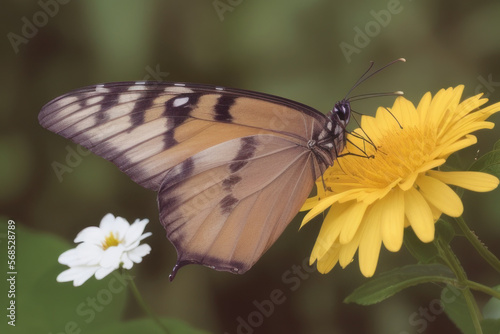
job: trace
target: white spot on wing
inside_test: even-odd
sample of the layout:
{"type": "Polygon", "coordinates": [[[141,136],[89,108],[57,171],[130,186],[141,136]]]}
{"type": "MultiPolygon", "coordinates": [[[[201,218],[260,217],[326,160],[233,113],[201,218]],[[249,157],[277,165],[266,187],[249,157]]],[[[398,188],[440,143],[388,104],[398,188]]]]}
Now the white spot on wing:
{"type": "Polygon", "coordinates": [[[96,86],[95,89],[96,92],[100,92],[102,93],[109,92],[109,89],[104,86],[106,85],[102,84],[100,84],[96,86]]]}
{"type": "Polygon", "coordinates": [[[220,91],[224,91],[224,87],[215,87],[216,90],[220,91]]]}
{"type": "Polygon", "coordinates": [[[183,83],[174,83],[174,86],[185,87],[185,84],[183,83]]]}
{"type": "Polygon", "coordinates": [[[332,125],[333,127],[332,122],[328,122],[327,124],[327,128],[330,132],[332,129],[332,125]]]}
{"type": "Polygon", "coordinates": [[[176,98],[173,102],[173,106],[175,107],[178,107],[183,105],[187,103],[189,101],[189,97],[184,97],[180,98],[176,98]]]}
{"type": "Polygon", "coordinates": [[[130,86],[128,89],[128,91],[132,91],[143,90],[145,89],[145,86],[146,82],[145,81],[141,81],[139,82],[135,82],[134,85],[130,86]]]}

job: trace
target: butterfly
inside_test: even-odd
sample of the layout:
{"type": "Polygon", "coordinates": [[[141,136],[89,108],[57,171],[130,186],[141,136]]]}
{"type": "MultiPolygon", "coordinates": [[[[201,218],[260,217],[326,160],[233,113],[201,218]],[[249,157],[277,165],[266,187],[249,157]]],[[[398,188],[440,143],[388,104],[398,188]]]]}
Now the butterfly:
{"type": "Polygon", "coordinates": [[[346,144],[346,128],[351,116],[350,100],[346,98],[336,103],[327,115],[301,103],[272,95],[245,90],[198,84],[142,81],[99,84],[75,90],[51,101],[42,108],[39,117],[40,124],[49,130],[85,147],[94,153],[112,162],[138,184],[158,193],[159,219],[177,252],[177,261],[170,277],[171,281],[182,266],[193,263],[204,265],[217,270],[243,274],[271,247],[297,213],[313,189],[315,182],[336,159],[346,144]]]}

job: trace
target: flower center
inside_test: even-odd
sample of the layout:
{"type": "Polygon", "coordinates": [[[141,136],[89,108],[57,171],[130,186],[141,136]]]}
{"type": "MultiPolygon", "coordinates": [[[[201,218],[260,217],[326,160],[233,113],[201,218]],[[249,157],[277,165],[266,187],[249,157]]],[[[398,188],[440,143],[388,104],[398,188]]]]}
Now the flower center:
{"type": "MultiPolygon", "coordinates": [[[[389,185],[398,179],[405,179],[421,167],[424,163],[429,161],[432,154],[436,146],[436,134],[428,127],[421,128],[416,126],[402,129],[397,128],[389,130],[374,143],[377,145],[377,151],[372,147],[366,146],[366,152],[368,156],[373,155],[373,158],[363,158],[352,156],[347,156],[341,159],[350,159],[344,164],[349,166],[348,170],[342,170],[336,169],[336,173],[340,172],[345,175],[340,177],[341,181],[346,176],[352,181],[377,188],[382,188],[389,185]]],[[[335,175],[334,178],[340,176],[335,175]]]]}
{"type": "Polygon", "coordinates": [[[106,236],[104,241],[102,244],[103,249],[105,250],[110,247],[115,246],[116,246],[120,243],[119,241],[111,231],[108,236],[106,236]]]}

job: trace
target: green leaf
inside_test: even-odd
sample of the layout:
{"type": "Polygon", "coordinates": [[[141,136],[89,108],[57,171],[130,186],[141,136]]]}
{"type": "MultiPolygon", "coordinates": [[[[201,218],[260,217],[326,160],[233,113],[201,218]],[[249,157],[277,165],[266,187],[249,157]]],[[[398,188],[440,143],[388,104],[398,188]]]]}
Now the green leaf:
{"type": "MultiPolygon", "coordinates": [[[[485,319],[500,319],[500,300],[496,298],[491,298],[485,305],[483,309],[483,315],[485,319]]],[[[496,286],[492,288],[497,291],[500,291],[500,286],[496,286]]]]}
{"type": "MultiPolygon", "coordinates": [[[[70,283],[58,283],[56,279],[57,275],[67,268],[57,262],[58,256],[63,252],[73,247],[73,245],[52,235],[31,230],[16,221],[15,237],[16,245],[16,269],[17,273],[15,280],[16,330],[20,333],[47,333],[86,332],[103,324],[119,320],[125,306],[126,292],[126,280],[116,272],[99,281],[94,278],[89,279],[83,286],[75,287],[70,283]]],[[[7,253],[3,248],[0,254],[0,263],[7,263],[7,253]]],[[[7,220],[3,220],[0,226],[0,235],[7,231],[7,220]]],[[[6,280],[4,278],[0,284],[1,291],[7,292],[6,280]]],[[[8,326],[6,321],[2,321],[0,332],[5,332],[2,326],[8,326]]],[[[2,248],[6,247],[3,239],[1,243],[2,248]]]]}
{"type": "Polygon", "coordinates": [[[452,225],[449,222],[442,219],[440,219],[436,222],[435,227],[436,229],[435,234],[436,238],[438,238],[444,242],[445,244],[449,244],[456,234],[454,229],[452,225]]]}
{"type": "Polygon", "coordinates": [[[420,263],[426,264],[427,263],[436,262],[436,258],[438,257],[438,251],[433,243],[424,243],[419,239],[411,228],[407,228],[409,229],[405,229],[404,238],[404,244],[407,249],[414,258],[420,263]]]}
{"type": "Polygon", "coordinates": [[[494,145],[493,150],[500,150],[500,140],[498,140],[494,145]]]}
{"type": "Polygon", "coordinates": [[[353,302],[362,305],[369,305],[377,303],[384,300],[402,290],[409,287],[424,283],[433,282],[445,282],[455,278],[451,270],[446,266],[439,264],[430,264],[424,265],[423,264],[406,266],[389,271],[378,275],[357,289],[343,301],[347,303],[353,302]]]}
{"type": "MultiPolygon", "coordinates": [[[[131,321],[119,323],[115,323],[102,327],[98,330],[92,332],[92,334],[135,334],[139,333],[156,334],[166,334],[152,319],[139,319],[131,321]]],[[[170,334],[209,334],[207,332],[193,328],[180,320],[164,318],[160,320],[168,330],[170,334]]]]}
{"type": "Polygon", "coordinates": [[[463,295],[459,289],[451,285],[447,285],[447,287],[442,290],[441,296],[441,300],[444,310],[450,319],[460,329],[462,333],[467,334],[476,334],[474,327],[467,305],[465,299],[463,295]]]}
{"type": "Polygon", "coordinates": [[[482,331],[483,329],[483,334],[499,334],[500,332],[500,319],[484,319],[481,323],[482,331]]]}
{"type": "MultiPolygon", "coordinates": [[[[471,171],[479,171],[488,173],[497,176],[495,177],[500,177],[500,149],[496,149],[485,154],[472,164],[470,168],[471,171]]],[[[498,144],[495,144],[495,148],[496,146],[498,144]]]]}

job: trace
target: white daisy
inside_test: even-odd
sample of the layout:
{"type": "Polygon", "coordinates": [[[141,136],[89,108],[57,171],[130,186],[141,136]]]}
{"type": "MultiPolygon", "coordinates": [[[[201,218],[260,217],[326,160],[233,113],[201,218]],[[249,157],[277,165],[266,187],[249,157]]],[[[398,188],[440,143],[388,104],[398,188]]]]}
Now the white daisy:
{"type": "Polygon", "coordinates": [[[137,219],[133,224],[129,224],[123,217],[115,217],[111,214],[106,214],[101,221],[99,227],[93,226],[83,229],[77,236],[73,242],[80,243],[76,248],[68,250],[60,255],[58,261],[62,264],[71,267],[58,275],[57,282],[64,282],[73,281],[74,286],[80,286],[92,276],[95,275],[96,279],[100,280],[121,266],[126,269],[131,269],[134,263],[140,263],[145,255],[149,254],[151,247],[147,244],[140,245],[141,240],[151,235],[151,232],[143,233],[145,227],[149,221],[148,219],[141,220],[137,219]]]}

